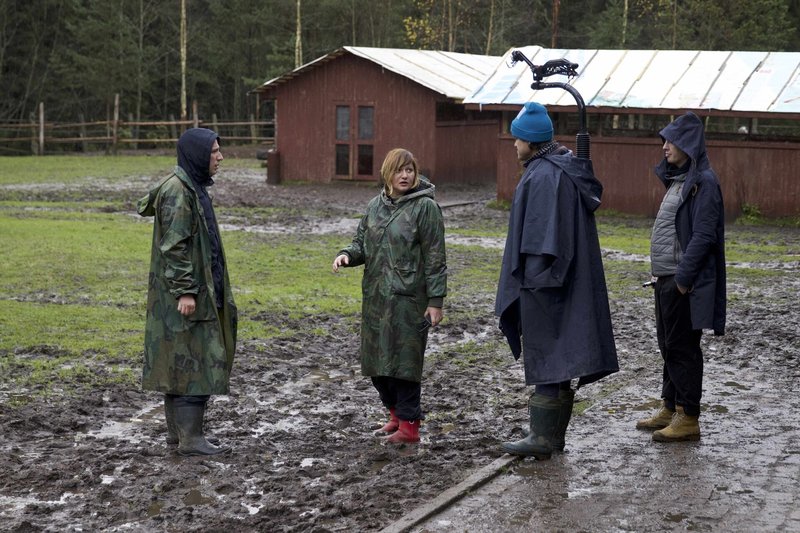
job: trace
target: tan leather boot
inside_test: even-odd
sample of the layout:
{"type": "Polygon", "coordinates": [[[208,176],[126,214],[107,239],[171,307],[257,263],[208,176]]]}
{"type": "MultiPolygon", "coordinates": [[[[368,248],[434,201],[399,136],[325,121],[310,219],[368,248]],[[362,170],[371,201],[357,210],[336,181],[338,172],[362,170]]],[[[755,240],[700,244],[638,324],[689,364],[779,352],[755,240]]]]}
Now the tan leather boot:
{"type": "Polygon", "coordinates": [[[700,440],[700,436],[699,417],[686,415],[682,406],[676,406],[676,411],[669,425],[663,429],[654,432],[652,437],[654,441],[665,442],[700,440]]]}
{"type": "Polygon", "coordinates": [[[653,416],[649,418],[637,421],[636,426],[637,429],[645,429],[647,430],[662,429],[670,425],[675,411],[666,407],[666,405],[662,405],[659,411],[653,416]]]}

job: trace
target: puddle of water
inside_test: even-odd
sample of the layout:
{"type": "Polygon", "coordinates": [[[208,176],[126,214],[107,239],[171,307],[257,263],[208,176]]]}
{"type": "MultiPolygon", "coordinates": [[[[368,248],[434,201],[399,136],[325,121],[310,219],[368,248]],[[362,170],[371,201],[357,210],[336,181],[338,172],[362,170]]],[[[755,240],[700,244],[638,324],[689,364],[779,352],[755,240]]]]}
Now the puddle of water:
{"type": "Polygon", "coordinates": [[[446,423],[441,426],[441,427],[439,431],[440,434],[448,434],[453,431],[457,428],[456,424],[452,423],[446,423]]]}
{"type": "Polygon", "coordinates": [[[70,500],[78,495],[66,492],[61,495],[60,500],[42,500],[38,499],[34,496],[25,496],[17,497],[0,495],[0,509],[11,511],[20,511],[29,505],[54,506],[66,505],[70,500]]]}
{"type": "Polygon", "coordinates": [[[203,496],[201,492],[196,489],[192,489],[183,499],[185,505],[189,506],[194,505],[203,505],[211,503],[215,500],[211,498],[203,496]]]}
{"type": "Polygon", "coordinates": [[[670,522],[678,523],[683,521],[687,519],[688,517],[687,515],[682,513],[677,513],[679,514],[668,514],[664,516],[665,520],[669,521],[670,522]]]}
{"type": "Polygon", "coordinates": [[[741,390],[751,390],[749,389],[751,388],[733,381],[729,381],[724,383],[724,385],[730,387],[735,388],[741,390]]]}
{"type": "Polygon", "coordinates": [[[129,419],[121,421],[108,421],[101,428],[85,432],[76,434],[76,440],[81,440],[89,436],[99,439],[111,439],[124,440],[130,442],[140,442],[141,438],[138,427],[145,422],[149,422],[164,414],[162,404],[153,404],[141,410],[129,419]]]}
{"type": "Polygon", "coordinates": [[[377,460],[373,461],[370,467],[370,470],[374,472],[378,472],[382,470],[385,466],[389,464],[391,461],[387,459],[380,459],[382,460],[377,460]]]}
{"type": "Polygon", "coordinates": [[[252,505],[242,502],[241,504],[247,511],[249,515],[253,515],[258,513],[260,511],[263,506],[262,504],[252,505]]]}
{"type": "Polygon", "coordinates": [[[448,234],[446,237],[446,245],[478,246],[483,248],[496,249],[503,249],[505,245],[505,237],[500,238],[494,237],[477,237],[465,236],[454,234],[448,234]]]}
{"type": "Polygon", "coordinates": [[[352,376],[348,373],[334,370],[328,371],[318,369],[314,369],[300,380],[300,383],[306,383],[304,384],[319,382],[336,382],[346,380],[352,376]]]}
{"type": "Polygon", "coordinates": [[[346,218],[335,221],[316,221],[309,224],[303,224],[295,226],[290,226],[277,224],[261,225],[245,225],[226,223],[220,224],[220,228],[225,231],[241,231],[254,233],[271,234],[293,234],[298,233],[318,235],[335,234],[351,234],[355,232],[359,223],[359,219],[351,218],[346,218]]]}

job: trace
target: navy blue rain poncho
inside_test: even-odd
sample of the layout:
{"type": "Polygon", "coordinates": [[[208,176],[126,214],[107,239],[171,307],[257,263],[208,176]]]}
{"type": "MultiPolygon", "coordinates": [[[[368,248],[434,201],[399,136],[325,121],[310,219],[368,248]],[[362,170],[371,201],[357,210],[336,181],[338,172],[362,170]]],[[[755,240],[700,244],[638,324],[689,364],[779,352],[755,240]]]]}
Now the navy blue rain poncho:
{"type": "MultiPolygon", "coordinates": [[[[691,162],[681,194],[681,202],[674,217],[678,240],[683,253],[675,275],[675,281],[682,286],[691,288],[689,296],[693,329],[713,329],[715,335],[723,335],[726,323],[726,276],[724,234],[724,212],[723,199],[719,181],[707,157],[702,119],[689,112],[676,119],[660,131],[661,138],[670,142],[687,154],[691,162]]],[[[669,175],[672,166],[664,158],[655,169],[655,174],[668,189],[671,181],[669,175]]]]}
{"type": "Polygon", "coordinates": [[[212,130],[204,128],[189,128],[180,138],[177,145],[177,163],[189,176],[194,182],[209,234],[212,252],[212,273],[218,308],[223,306],[223,284],[224,260],[220,250],[220,242],[214,210],[206,188],[215,184],[209,173],[209,168],[212,147],[215,141],[219,141],[219,136],[212,130]]]}
{"type": "Polygon", "coordinates": [[[619,370],[610,316],[607,292],[594,214],[600,203],[602,186],[593,174],[591,161],[574,157],[564,150],[528,162],[513,199],[496,303],[496,313],[515,359],[523,355],[526,385],[556,383],[579,378],[578,387],[592,382],[619,370]]]}

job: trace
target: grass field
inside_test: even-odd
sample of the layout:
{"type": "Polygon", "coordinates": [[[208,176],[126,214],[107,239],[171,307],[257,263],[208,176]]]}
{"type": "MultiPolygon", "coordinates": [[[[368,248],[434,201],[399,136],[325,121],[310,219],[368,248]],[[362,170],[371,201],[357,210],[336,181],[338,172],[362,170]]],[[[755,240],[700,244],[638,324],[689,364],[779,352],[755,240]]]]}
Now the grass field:
{"type": "MultiPolygon", "coordinates": [[[[131,177],[156,179],[175,163],[172,157],[85,157],[66,156],[60,157],[0,157],[0,244],[3,275],[0,279],[0,374],[15,377],[3,387],[48,391],[42,384],[57,382],[61,372],[88,373],[93,378],[135,383],[142,349],[146,287],[152,226],[131,211],[137,192],[111,201],[80,198],[81,194],[59,195],[59,185],[66,184],[90,192],[96,179],[123,183],[131,177]],[[20,186],[48,186],[45,199],[26,200],[20,186]],[[108,371],[102,378],[88,368],[103,363],[108,371]]],[[[229,230],[223,237],[240,315],[240,340],[259,339],[292,334],[253,317],[279,312],[303,319],[313,328],[313,316],[339,315],[356,321],[360,304],[360,270],[346,270],[339,276],[328,275],[332,250],[344,243],[341,236],[263,234],[229,230]]],[[[761,226],[734,226],[728,231],[727,260],[745,265],[770,261],[798,261],[797,231],[787,234],[785,228],[761,226]]],[[[496,284],[501,252],[455,245],[449,249],[452,268],[451,290],[457,294],[475,287],[491,288],[496,284]]],[[[649,253],[650,222],[641,218],[600,214],[598,218],[602,247],[644,257],[649,253]]],[[[622,297],[646,276],[646,264],[632,267],[629,261],[608,261],[606,265],[609,290],[622,297]]],[[[221,207],[218,214],[244,218],[274,215],[275,208],[221,207]]],[[[459,228],[460,235],[501,237],[497,229],[485,229],[477,219],[473,227],[459,228]]],[[[731,273],[732,277],[769,276],[770,272],[755,268],[743,268],[731,273]]],[[[226,159],[226,168],[257,168],[257,161],[226,159]]],[[[450,313],[450,320],[458,320],[458,309],[450,313]]],[[[297,205],[285,209],[296,213],[297,205]]]]}

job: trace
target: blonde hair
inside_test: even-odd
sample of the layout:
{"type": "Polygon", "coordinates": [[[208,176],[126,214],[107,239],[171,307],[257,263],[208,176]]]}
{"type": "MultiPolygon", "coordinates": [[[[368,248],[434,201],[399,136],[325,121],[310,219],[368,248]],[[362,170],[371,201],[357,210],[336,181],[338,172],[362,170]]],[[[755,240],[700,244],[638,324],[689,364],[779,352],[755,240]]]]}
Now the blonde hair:
{"type": "Polygon", "coordinates": [[[414,180],[411,189],[414,189],[419,186],[420,181],[417,161],[410,151],[400,148],[396,148],[389,151],[384,160],[380,170],[385,192],[389,196],[393,195],[392,178],[397,171],[410,164],[413,168],[414,172],[414,180]]]}

